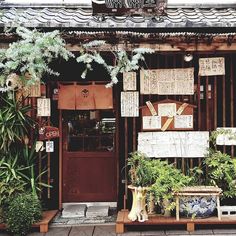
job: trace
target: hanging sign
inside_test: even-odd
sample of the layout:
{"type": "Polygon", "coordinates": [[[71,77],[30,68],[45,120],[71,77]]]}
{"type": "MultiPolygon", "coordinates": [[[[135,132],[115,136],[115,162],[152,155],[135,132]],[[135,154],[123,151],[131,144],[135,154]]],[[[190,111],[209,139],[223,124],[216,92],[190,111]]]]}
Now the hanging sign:
{"type": "Polygon", "coordinates": [[[218,128],[216,129],[217,131],[222,130],[222,134],[219,134],[216,139],[216,144],[219,145],[236,145],[236,130],[235,126],[234,128],[229,127],[225,127],[223,128],[218,128]]]}
{"type": "Polygon", "coordinates": [[[142,70],[140,73],[140,88],[141,94],[148,94],[171,95],[193,95],[194,93],[194,68],[179,68],[175,69],[166,69],[146,70],[142,70]]]}
{"type": "Polygon", "coordinates": [[[37,116],[51,116],[51,102],[49,98],[38,98],[37,101],[37,116]]]}
{"type": "Polygon", "coordinates": [[[124,72],[123,75],[123,90],[126,91],[136,90],[137,89],[136,80],[136,72],[124,72]]]}
{"type": "Polygon", "coordinates": [[[121,116],[124,117],[138,117],[139,115],[139,92],[121,92],[121,116]]]}
{"type": "Polygon", "coordinates": [[[143,125],[143,129],[148,130],[161,129],[161,117],[159,116],[143,116],[142,125],[143,125]]]}
{"type": "Polygon", "coordinates": [[[46,141],[46,152],[54,152],[54,142],[52,141],[46,141]]]}
{"type": "Polygon", "coordinates": [[[45,149],[43,145],[43,141],[36,141],[35,151],[37,152],[42,151],[45,149]]]}
{"type": "Polygon", "coordinates": [[[211,58],[200,58],[199,61],[199,76],[212,76],[221,75],[225,75],[225,61],[224,57],[213,57],[211,58]]]}
{"type": "Polygon", "coordinates": [[[59,137],[59,129],[56,127],[48,126],[44,126],[46,127],[41,127],[39,130],[39,140],[47,140],[59,137]]]}
{"type": "Polygon", "coordinates": [[[204,157],[209,146],[209,132],[205,131],[194,131],[188,132],[184,131],[178,132],[180,131],[170,131],[168,132],[142,132],[138,134],[138,151],[139,151],[145,154],[149,157],[164,158],[182,157],[191,158],[204,157]]]}

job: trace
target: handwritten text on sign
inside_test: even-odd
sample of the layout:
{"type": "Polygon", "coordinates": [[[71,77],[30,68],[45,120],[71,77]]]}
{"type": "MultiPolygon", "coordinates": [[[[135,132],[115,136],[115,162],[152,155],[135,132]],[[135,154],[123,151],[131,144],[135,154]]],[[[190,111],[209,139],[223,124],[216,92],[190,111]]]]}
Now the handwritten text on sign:
{"type": "Polygon", "coordinates": [[[205,131],[175,132],[171,131],[169,132],[140,132],[138,135],[138,151],[139,151],[145,154],[149,157],[163,158],[168,157],[184,157],[189,158],[200,157],[204,157],[209,147],[209,132],[205,131]]]}
{"type": "Polygon", "coordinates": [[[139,115],[139,92],[121,92],[121,116],[124,117],[138,117],[139,115]]]}
{"type": "Polygon", "coordinates": [[[123,75],[123,90],[125,91],[132,90],[136,90],[136,72],[124,72],[123,75]]]}
{"type": "Polygon", "coordinates": [[[179,68],[175,69],[167,69],[145,70],[141,70],[140,73],[140,88],[141,94],[146,94],[175,95],[190,95],[194,94],[194,68],[179,68]]]}
{"type": "Polygon", "coordinates": [[[210,76],[221,75],[225,75],[225,61],[224,57],[215,57],[211,58],[200,58],[199,61],[199,75],[202,76],[210,76]]]}
{"type": "Polygon", "coordinates": [[[50,116],[51,114],[51,103],[49,98],[38,98],[37,101],[37,116],[50,116]]]}

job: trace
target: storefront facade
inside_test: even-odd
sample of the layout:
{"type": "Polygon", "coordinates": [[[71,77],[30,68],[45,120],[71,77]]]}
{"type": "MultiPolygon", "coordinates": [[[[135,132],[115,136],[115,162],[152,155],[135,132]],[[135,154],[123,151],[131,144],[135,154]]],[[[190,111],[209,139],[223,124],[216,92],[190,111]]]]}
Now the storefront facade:
{"type": "MultiPolygon", "coordinates": [[[[135,82],[131,85],[125,84],[124,79],[125,75],[119,74],[119,82],[111,88],[105,88],[106,84],[110,82],[110,77],[106,70],[100,65],[94,65],[93,71],[88,73],[86,79],[81,78],[84,69],[83,65],[77,63],[72,60],[68,62],[57,61],[52,65],[61,75],[56,78],[45,75],[43,89],[42,98],[49,98],[51,102],[51,116],[40,118],[39,122],[43,125],[58,127],[60,137],[53,139],[54,145],[54,151],[47,153],[47,166],[50,170],[45,180],[54,187],[46,191],[42,196],[52,208],[62,208],[63,203],[77,202],[108,202],[117,203],[119,209],[129,207],[127,174],[124,168],[130,152],[137,150],[139,145],[138,137],[139,133],[147,131],[160,132],[164,125],[144,127],[143,116],[152,116],[151,111],[143,112],[143,108],[147,107],[146,102],[150,102],[157,108],[155,104],[168,102],[174,104],[180,104],[187,103],[193,109],[187,115],[191,115],[192,123],[189,127],[180,127],[175,130],[188,131],[211,131],[219,127],[236,127],[235,91],[236,85],[235,79],[236,71],[235,65],[236,59],[235,17],[236,13],[236,8],[203,9],[195,8],[167,9],[167,15],[159,19],[131,16],[104,16],[93,16],[91,8],[77,6],[62,8],[50,6],[37,6],[32,9],[25,6],[2,6],[2,15],[0,21],[2,25],[14,25],[16,18],[26,27],[34,27],[49,31],[59,29],[67,43],[68,49],[78,55],[82,44],[94,40],[105,40],[106,44],[98,49],[99,53],[113,66],[116,62],[112,51],[124,50],[130,52],[135,48],[152,48],[156,53],[145,55],[145,62],[140,62],[140,67],[135,73],[135,82]],[[169,86],[165,81],[165,89],[158,91],[142,84],[144,75],[142,71],[154,70],[158,73],[170,73],[174,68],[179,70],[172,73],[180,74],[187,78],[181,84],[175,86],[171,80],[169,86]],[[199,58],[209,59],[211,65],[216,63],[215,73],[200,74],[199,58]],[[188,69],[192,70],[190,77],[184,75],[188,69]],[[191,80],[188,89],[186,80],[191,80]],[[123,86],[133,87],[128,89],[123,86]]],[[[174,163],[185,172],[190,168],[200,164],[203,157],[160,156],[174,163]]],[[[236,154],[233,146],[223,147],[224,151],[232,156],[236,154]]],[[[2,46],[6,47],[11,38],[2,33],[2,46]]],[[[31,98],[31,105],[36,107],[37,99],[31,98]]],[[[152,83],[157,83],[153,78],[152,83]]]]}

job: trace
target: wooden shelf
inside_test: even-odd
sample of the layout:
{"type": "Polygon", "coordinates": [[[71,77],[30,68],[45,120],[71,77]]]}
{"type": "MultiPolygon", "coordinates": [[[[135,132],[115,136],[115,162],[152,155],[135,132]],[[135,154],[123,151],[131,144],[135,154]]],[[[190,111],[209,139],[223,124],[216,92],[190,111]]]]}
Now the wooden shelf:
{"type": "Polygon", "coordinates": [[[149,216],[149,220],[144,222],[140,222],[136,221],[133,222],[128,219],[128,215],[129,211],[127,210],[122,210],[118,212],[118,214],[116,222],[116,234],[120,234],[124,233],[125,229],[130,226],[157,225],[186,225],[187,229],[187,231],[192,232],[195,230],[195,225],[204,225],[225,224],[236,224],[236,216],[229,216],[231,217],[222,216],[222,219],[220,220],[215,216],[207,218],[202,219],[198,218],[197,219],[185,218],[179,218],[181,219],[177,221],[175,217],[166,217],[162,216],[154,215],[149,216]]]}
{"type": "MultiPolygon", "coordinates": [[[[32,225],[33,228],[38,228],[40,229],[40,233],[44,233],[48,232],[48,227],[50,222],[56,214],[57,214],[58,210],[52,210],[50,211],[44,211],[42,215],[42,220],[39,222],[32,225]]],[[[6,225],[4,224],[0,224],[0,229],[6,229],[6,225]]]]}

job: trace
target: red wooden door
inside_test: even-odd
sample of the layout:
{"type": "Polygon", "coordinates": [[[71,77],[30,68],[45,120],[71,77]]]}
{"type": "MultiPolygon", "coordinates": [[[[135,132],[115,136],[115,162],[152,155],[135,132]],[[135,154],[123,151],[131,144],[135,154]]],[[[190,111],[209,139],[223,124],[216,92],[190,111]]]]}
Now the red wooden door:
{"type": "Polygon", "coordinates": [[[117,174],[116,169],[117,165],[115,149],[115,120],[113,110],[104,110],[82,111],[64,111],[63,114],[63,202],[113,201],[116,201],[117,191],[117,174]]]}

